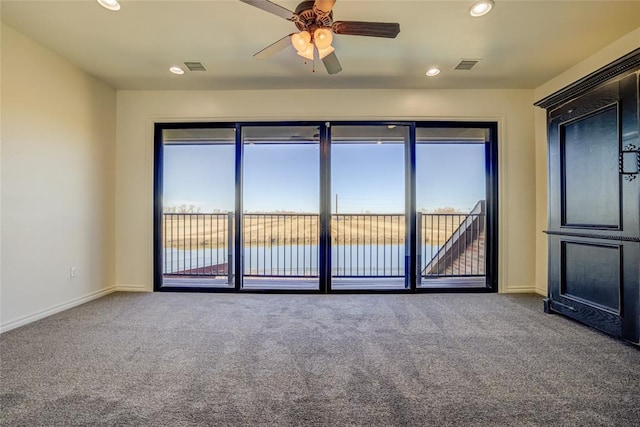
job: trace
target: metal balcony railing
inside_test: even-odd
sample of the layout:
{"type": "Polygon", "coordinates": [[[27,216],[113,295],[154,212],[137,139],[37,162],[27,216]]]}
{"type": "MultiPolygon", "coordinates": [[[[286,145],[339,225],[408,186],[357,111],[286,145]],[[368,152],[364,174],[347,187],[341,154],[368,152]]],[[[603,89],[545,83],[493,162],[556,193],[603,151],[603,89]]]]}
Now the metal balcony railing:
{"type": "Polygon", "coordinates": [[[333,214],[331,218],[332,258],[332,277],[403,277],[405,273],[404,269],[405,247],[405,216],[401,214],[333,214]]]}
{"type": "Polygon", "coordinates": [[[279,277],[318,277],[318,250],[319,216],[315,214],[245,214],[243,219],[244,239],[244,276],[279,277]]]}
{"type": "MultiPolygon", "coordinates": [[[[250,277],[317,277],[319,253],[319,215],[288,213],[251,213],[243,215],[243,275],[250,277]]],[[[331,219],[331,273],[333,277],[365,277],[378,278],[401,277],[405,276],[405,216],[401,214],[332,214],[331,219]]],[[[224,277],[231,285],[233,276],[234,230],[234,214],[165,213],[163,217],[163,275],[171,277],[224,277]]],[[[484,200],[469,214],[417,214],[418,262],[418,282],[423,277],[458,276],[484,276],[484,237],[485,223],[484,200]]]]}
{"type": "Polygon", "coordinates": [[[227,276],[228,282],[232,283],[232,269],[228,267],[233,264],[233,240],[234,218],[233,213],[212,214],[172,213],[163,213],[163,274],[167,276],[227,276]]]}

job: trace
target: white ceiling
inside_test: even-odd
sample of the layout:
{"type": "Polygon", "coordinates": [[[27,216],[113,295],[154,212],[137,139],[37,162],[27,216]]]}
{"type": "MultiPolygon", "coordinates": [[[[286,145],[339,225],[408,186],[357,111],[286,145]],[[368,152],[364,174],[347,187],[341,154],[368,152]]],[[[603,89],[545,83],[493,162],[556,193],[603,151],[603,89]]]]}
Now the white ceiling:
{"type": "MultiPolygon", "coordinates": [[[[535,88],[615,40],[640,26],[640,0],[612,1],[497,0],[494,10],[486,17],[472,18],[467,12],[473,0],[419,1],[391,0],[337,0],[334,10],[334,20],[399,22],[401,31],[396,39],[387,39],[340,35],[334,36],[334,46],[344,71],[328,76],[321,62],[316,61],[315,70],[289,47],[267,60],[256,60],[251,55],[296,29],[293,23],[236,0],[120,0],[122,7],[118,12],[107,11],[92,0],[58,1],[0,0],[2,22],[64,57],[81,68],[118,89],[252,89],[349,88],[535,88]],[[178,76],[168,73],[169,66],[192,60],[202,61],[207,68],[207,72],[191,72],[178,76]],[[471,71],[453,71],[460,59],[482,59],[471,71]],[[443,69],[436,78],[425,78],[426,68],[436,65],[443,69]]],[[[275,0],[280,5],[294,11],[298,1],[275,0]]]]}

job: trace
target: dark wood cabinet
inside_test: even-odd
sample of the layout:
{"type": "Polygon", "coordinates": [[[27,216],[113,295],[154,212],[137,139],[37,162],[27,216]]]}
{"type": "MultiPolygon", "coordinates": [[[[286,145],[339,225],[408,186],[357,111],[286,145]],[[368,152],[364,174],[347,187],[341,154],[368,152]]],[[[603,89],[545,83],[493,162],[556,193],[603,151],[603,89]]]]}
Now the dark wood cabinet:
{"type": "Polygon", "coordinates": [[[548,179],[549,212],[548,217],[549,263],[548,297],[545,301],[545,311],[563,314],[613,335],[636,343],[640,343],[640,137],[639,102],[640,48],[595,73],[540,101],[536,105],[547,109],[549,174],[548,179]]]}

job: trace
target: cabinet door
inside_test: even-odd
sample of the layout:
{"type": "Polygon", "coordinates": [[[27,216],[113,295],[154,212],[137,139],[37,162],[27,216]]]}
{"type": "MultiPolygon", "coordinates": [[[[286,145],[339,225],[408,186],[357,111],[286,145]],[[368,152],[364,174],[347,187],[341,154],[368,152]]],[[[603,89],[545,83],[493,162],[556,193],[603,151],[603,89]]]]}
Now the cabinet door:
{"type": "Polygon", "coordinates": [[[611,333],[638,342],[640,260],[637,255],[640,238],[640,192],[638,122],[638,76],[634,73],[600,87],[551,111],[549,117],[549,215],[550,253],[549,290],[552,309],[611,333]]]}
{"type": "Polygon", "coordinates": [[[549,303],[551,309],[613,335],[638,342],[638,266],[640,243],[614,240],[556,235],[551,235],[549,241],[549,254],[551,261],[549,267],[549,303]]]}

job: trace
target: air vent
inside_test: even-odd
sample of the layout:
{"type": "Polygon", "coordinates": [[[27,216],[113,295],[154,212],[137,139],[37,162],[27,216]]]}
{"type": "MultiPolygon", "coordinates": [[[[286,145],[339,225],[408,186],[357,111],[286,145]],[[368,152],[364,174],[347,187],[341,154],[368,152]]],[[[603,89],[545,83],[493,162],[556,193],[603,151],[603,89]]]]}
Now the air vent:
{"type": "Polygon", "coordinates": [[[480,61],[478,60],[464,60],[464,59],[460,61],[460,63],[453,69],[458,70],[470,70],[480,61]]]}
{"type": "Polygon", "coordinates": [[[204,65],[200,62],[196,61],[187,61],[183,63],[185,64],[185,66],[191,71],[206,71],[206,69],[204,65]]]}

